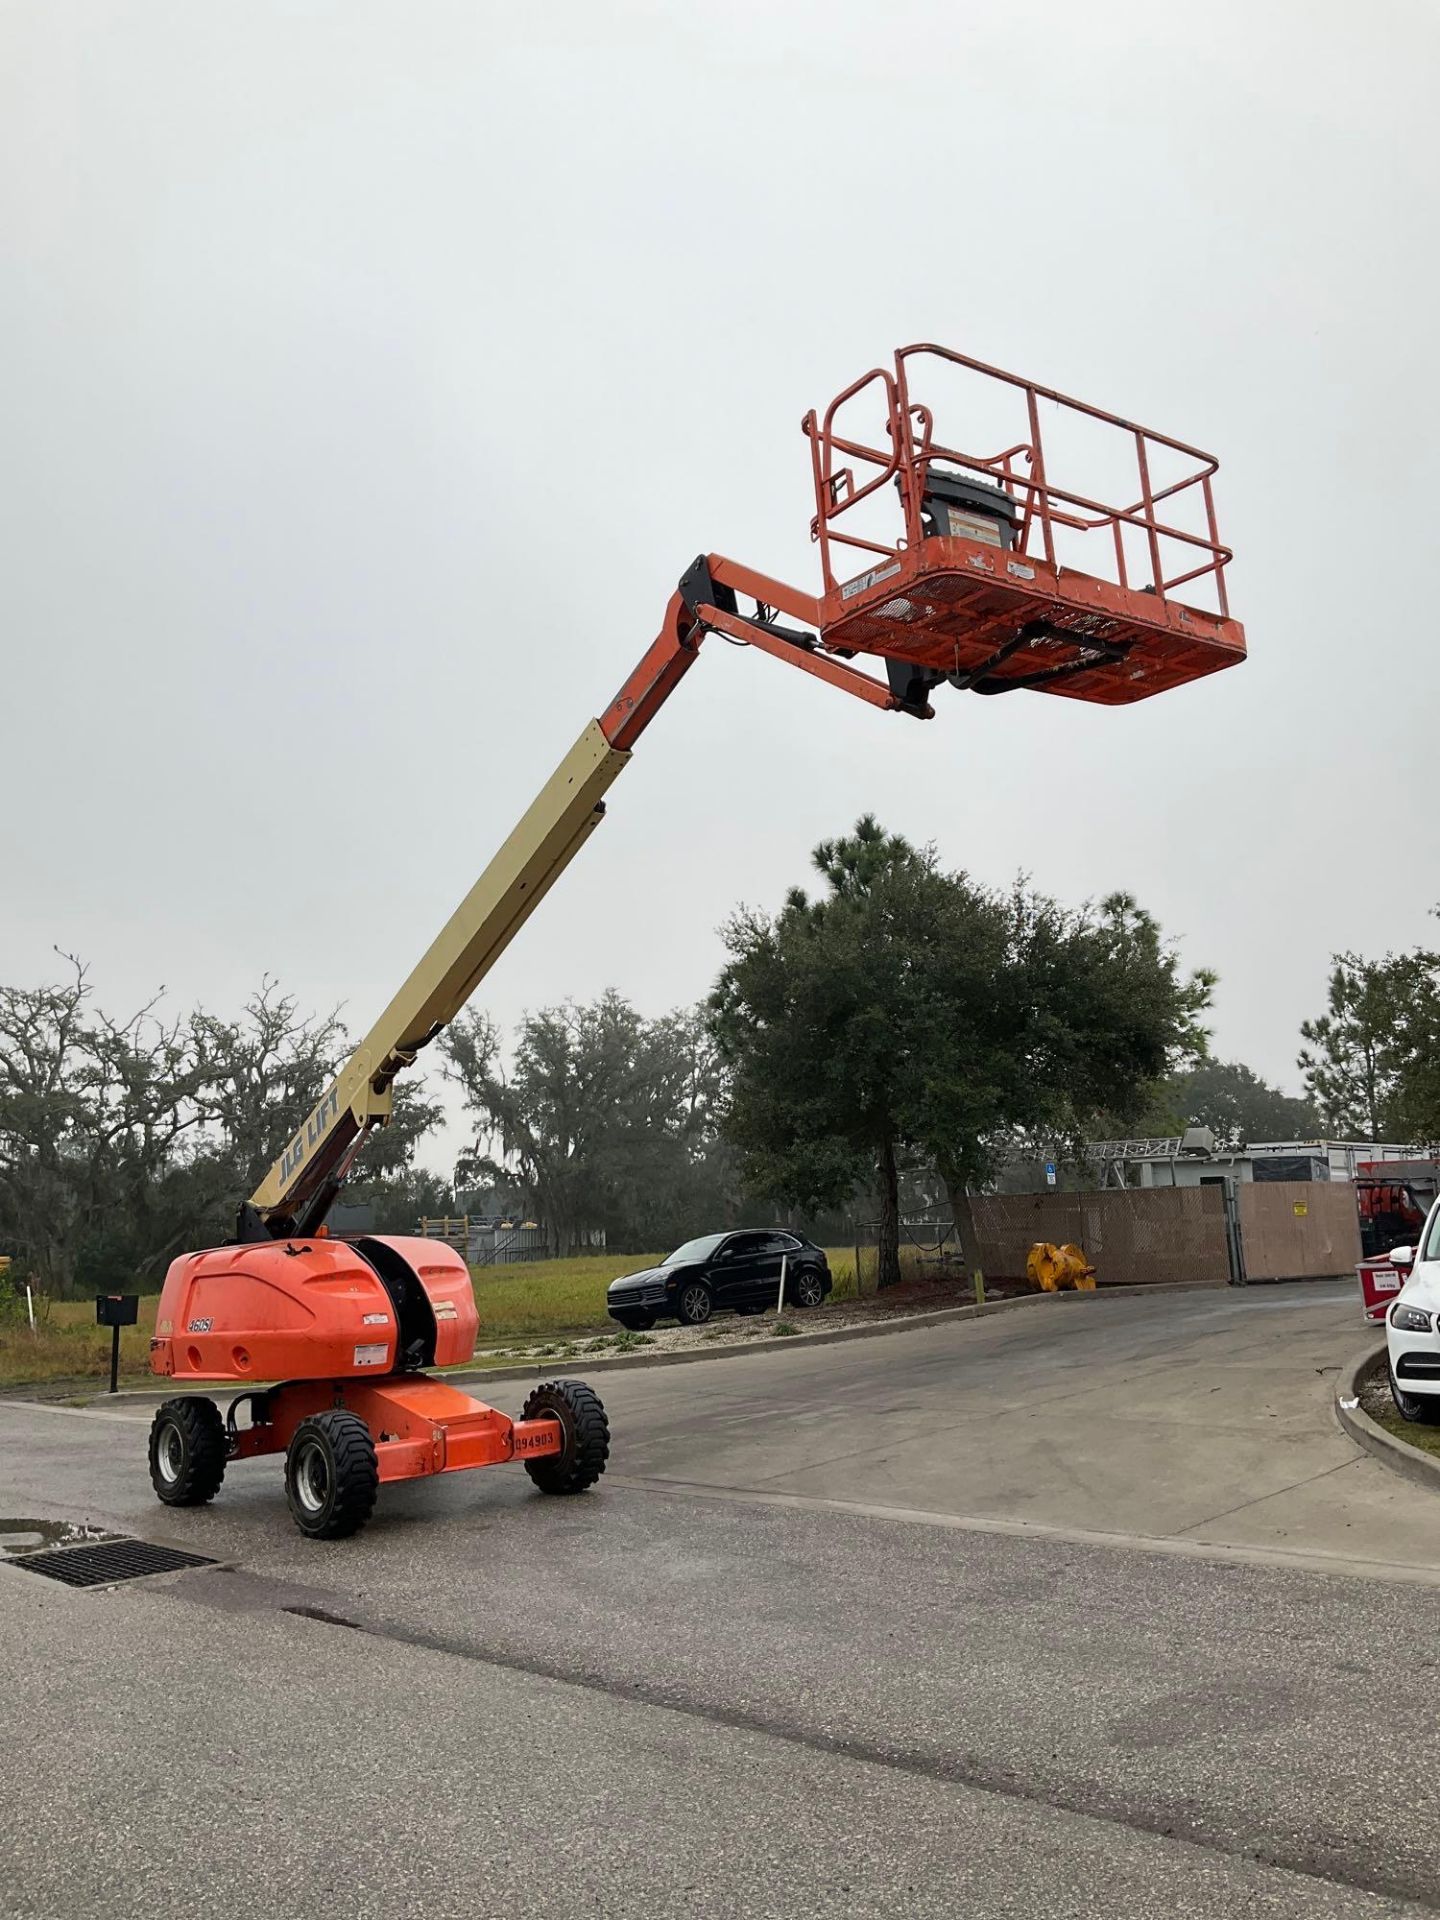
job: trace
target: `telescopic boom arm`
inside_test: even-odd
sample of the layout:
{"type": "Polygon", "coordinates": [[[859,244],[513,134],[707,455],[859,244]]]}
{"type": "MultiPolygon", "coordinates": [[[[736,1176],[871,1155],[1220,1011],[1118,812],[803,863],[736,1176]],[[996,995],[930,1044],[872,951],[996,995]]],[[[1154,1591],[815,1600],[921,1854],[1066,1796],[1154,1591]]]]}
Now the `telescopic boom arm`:
{"type": "Polygon", "coordinates": [[[638,739],[695,660],[701,640],[710,631],[759,648],[885,710],[930,717],[930,706],[899,697],[887,685],[818,650],[814,633],[778,625],[776,611],[818,627],[820,610],[815,598],[716,555],[698,557],[671,597],[660,633],[614,699],[586,728],[239,1214],[241,1240],[311,1234],[322,1225],[369,1130],[389,1122],[394,1078],[452,1021],[604,815],[604,796],[638,739]],[[757,602],[754,615],[738,613],[739,593],[757,602]]]}

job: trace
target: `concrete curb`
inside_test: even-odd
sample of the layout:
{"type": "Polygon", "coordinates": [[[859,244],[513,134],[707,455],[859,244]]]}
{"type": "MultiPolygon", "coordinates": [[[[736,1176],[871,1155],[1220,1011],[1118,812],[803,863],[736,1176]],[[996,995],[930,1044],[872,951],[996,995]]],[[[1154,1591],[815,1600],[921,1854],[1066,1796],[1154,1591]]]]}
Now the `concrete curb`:
{"type": "Polygon", "coordinates": [[[1383,1340],[1378,1347],[1369,1347],[1343,1368],[1336,1388],[1335,1411],[1338,1422],[1351,1439],[1400,1475],[1440,1493],[1440,1457],[1429,1456],[1394,1436],[1376,1422],[1359,1403],[1360,1383],[1385,1359],[1386,1349],[1383,1340]]]}
{"type": "MultiPolygon", "coordinates": [[[[435,1376],[460,1387],[513,1380],[537,1380],[575,1373],[586,1375],[629,1368],[674,1366],[761,1354],[786,1353],[852,1340],[921,1330],[935,1325],[985,1317],[1013,1309],[1031,1307],[1048,1302],[1091,1302],[1162,1294],[1230,1291],[1228,1286],[1160,1282],[1049,1294],[1037,1293],[908,1315],[898,1315],[893,1319],[778,1338],[773,1336],[715,1347],[617,1355],[573,1355],[566,1359],[525,1360],[440,1372],[435,1376]]],[[[74,1392],[115,1406],[131,1401],[158,1403],[172,1395],[166,1388],[124,1388],[114,1396],[84,1383],[66,1383],[74,1392]]],[[[0,1400],[27,1401],[23,1389],[0,1392],[0,1400]]],[[[275,1383],[255,1382],[256,1390],[275,1383]]]]}

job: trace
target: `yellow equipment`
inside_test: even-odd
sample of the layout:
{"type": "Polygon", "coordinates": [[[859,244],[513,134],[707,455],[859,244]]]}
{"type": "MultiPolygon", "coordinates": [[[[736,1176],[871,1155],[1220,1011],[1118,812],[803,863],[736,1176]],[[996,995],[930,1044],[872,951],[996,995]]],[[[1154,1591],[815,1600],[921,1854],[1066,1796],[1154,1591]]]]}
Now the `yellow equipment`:
{"type": "Polygon", "coordinates": [[[1096,1270],[1088,1262],[1082,1249],[1070,1242],[1060,1246],[1045,1241],[1032,1245],[1027,1256],[1026,1273],[1031,1282],[1044,1291],[1053,1292],[1067,1290],[1095,1290],[1096,1270]]]}

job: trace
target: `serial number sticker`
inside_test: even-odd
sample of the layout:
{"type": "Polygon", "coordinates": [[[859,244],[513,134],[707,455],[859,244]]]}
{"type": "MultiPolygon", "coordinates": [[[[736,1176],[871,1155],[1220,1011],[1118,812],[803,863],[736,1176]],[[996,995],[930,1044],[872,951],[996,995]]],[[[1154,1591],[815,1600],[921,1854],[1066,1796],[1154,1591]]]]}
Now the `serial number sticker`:
{"type": "Polygon", "coordinates": [[[450,1300],[437,1300],[434,1304],[434,1309],[437,1320],[454,1320],[458,1318],[458,1312],[454,1302],[450,1300]]]}
{"type": "Polygon", "coordinates": [[[354,1366],[384,1366],[388,1355],[388,1345],[384,1343],[357,1345],[354,1349],[354,1366]]]}
{"type": "Polygon", "coordinates": [[[212,1317],[194,1319],[187,1324],[187,1332],[194,1334],[206,1334],[212,1330],[213,1322],[212,1317]]]}
{"type": "Polygon", "coordinates": [[[515,1456],[553,1450],[553,1431],[549,1428],[539,1431],[522,1431],[517,1428],[513,1434],[515,1456]]]}
{"type": "Polygon", "coordinates": [[[367,1326],[374,1325],[389,1325],[389,1316],[384,1313],[370,1313],[363,1316],[363,1324],[367,1326]]]}

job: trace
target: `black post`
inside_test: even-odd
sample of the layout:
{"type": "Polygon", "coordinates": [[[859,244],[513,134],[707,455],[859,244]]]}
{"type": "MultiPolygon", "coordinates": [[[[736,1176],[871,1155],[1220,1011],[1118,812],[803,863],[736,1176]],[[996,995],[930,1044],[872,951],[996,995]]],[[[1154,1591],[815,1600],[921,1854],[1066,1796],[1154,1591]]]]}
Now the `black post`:
{"type": "Polygon", "coordinates": [[[109,1393],[118,1393],[118,1371],[120,1352],[120,1337],[122,1327],[136,1324],[138,1317],[138,1295],[96,1295],[96,1314],[97,1324],[110,1327],[112,1334],[112,1344],[109,1393]]]}

